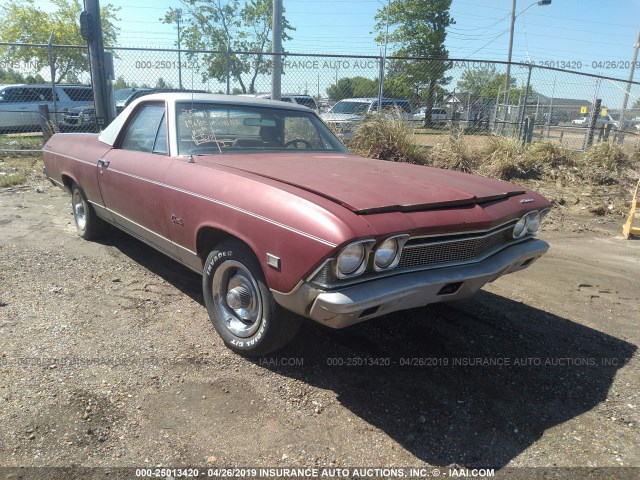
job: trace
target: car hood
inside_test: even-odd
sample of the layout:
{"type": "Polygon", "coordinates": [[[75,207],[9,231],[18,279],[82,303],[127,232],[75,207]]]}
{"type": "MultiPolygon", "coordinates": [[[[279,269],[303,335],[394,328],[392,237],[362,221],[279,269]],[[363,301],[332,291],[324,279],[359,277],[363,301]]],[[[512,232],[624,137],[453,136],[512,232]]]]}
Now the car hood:
{"type": "Polygon", "coordinates": [[[321,118],[325,121],[358,121],[362,119],[362,116],[357,115],[353,114],[331,113],[326,113],[321,115],[321,118]]]}
{"type": "Polygon", "coordinates": [[[288,184],[316,194],[335,202],[358,214],[369,214],[386,212],[423,210],[468,205],[497,200],[525,193],[522,188],[502,181],[424,166],[370,159],[348,154],[274,154],[256,155],[224,155],[207,158],[214,163],[288,184]]]}

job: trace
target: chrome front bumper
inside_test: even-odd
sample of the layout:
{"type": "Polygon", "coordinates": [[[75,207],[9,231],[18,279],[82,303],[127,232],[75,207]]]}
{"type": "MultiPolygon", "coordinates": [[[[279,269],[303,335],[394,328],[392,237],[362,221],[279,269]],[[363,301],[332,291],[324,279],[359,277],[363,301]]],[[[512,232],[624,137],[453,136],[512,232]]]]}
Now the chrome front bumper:
{"type": "Polygon", "coordinates": [[[423,306],[433,303],[455,300],[469,297],[486,284],[493,281],[503,275],[522,270],[530,265],[547,251],[550,245],[540,239],[533,239],[510,247],[482,261],[455,267],[439,268],[397,275],[342,288],[335,291],[323,291],[308,283],[301,283],[291,292],[287,294],[273,291],[275,300],[284,308],[333,328],[342,328],[392,312],[423,306]]]}

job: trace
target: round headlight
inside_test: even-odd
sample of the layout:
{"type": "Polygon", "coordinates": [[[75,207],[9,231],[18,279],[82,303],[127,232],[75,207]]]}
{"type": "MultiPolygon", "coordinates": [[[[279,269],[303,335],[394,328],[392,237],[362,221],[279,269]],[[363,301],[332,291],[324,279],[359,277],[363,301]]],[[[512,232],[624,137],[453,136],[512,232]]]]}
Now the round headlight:
{"type": "Polygon", "coordinates": [[[513,232],[513,237],[516,238],[521,238],[526,233],[527,229],[527,222],[526,217],[527,216],[523,217],[515,224],[513,232]]]}
{"type": "Polygon", "coordinates": [[[528,233],[533,234],[537,233],[540,228],[541,224],[541,215],[537,212],[533,212],[527,215],[527,229],[528,233]]]}
{"type": "Polygon", "coordinates": [[[393,262],[397,254],[398,248],[398,243],[395,238],[391,238],[386,240],[377,247],[374,260],[377,267],[383,269],[389,267],[393,262]]]}
{"type": "Polygon", "coordinates": [[[353,244],[346,247],[342,250],[337,259],[337,267],[340,274],[345,275],[350,275],[357,271],[362,264],[365,256],[365,247],[360,243],[353,244]]]}

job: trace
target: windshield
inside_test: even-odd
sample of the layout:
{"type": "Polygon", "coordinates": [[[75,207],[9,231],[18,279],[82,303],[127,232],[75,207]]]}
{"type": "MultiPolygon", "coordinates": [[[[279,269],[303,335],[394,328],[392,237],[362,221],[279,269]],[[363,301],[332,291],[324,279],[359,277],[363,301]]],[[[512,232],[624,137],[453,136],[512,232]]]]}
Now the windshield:
{"type": "Polygon", "coordinates": [[[332,113],[351,114],[362,114],[366,113],[370,104],[369,102],[348,102],[340,101],[335,104],[331,110],[332,113]]]}
{"type": "Polygon", "coordinates": [[[322,151],[346,153],[346,149],[314,113],[294,110],[248,106],[230,105],[221,105],[210,103],[189,103],[176,104],[178,143],[178,153],[182,155],[197,154],[211,154],[268,151],[322,151]]]}

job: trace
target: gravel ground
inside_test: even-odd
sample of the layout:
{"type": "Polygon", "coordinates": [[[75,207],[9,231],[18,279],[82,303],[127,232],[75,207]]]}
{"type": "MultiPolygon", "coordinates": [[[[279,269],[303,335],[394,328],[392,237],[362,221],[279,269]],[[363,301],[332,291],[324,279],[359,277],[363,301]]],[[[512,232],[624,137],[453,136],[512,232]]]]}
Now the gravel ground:
{"type": "Polygon", "coordinates": [[[471,299],[398,313],[337,332],[307,322],[292,345],[270,357],[250,360],[229,352],[215,334],[204,309],[198,276],[124,234],[114,232],[102,242],[85,242],[76,236],[66,192],[44,183],[38,194],[33,184],[0,191],[0,466],[177,466],[192,465],[286,467],[420,466],[513,467],[640,467],[638,325],[640,314],[640,241],[625,241],[618,235],[619,221],[607,226],[600,220],[563,218],[562,226],[541,235],[553,245],[549,254],[526,271],[501,278],[471,299]]]}

